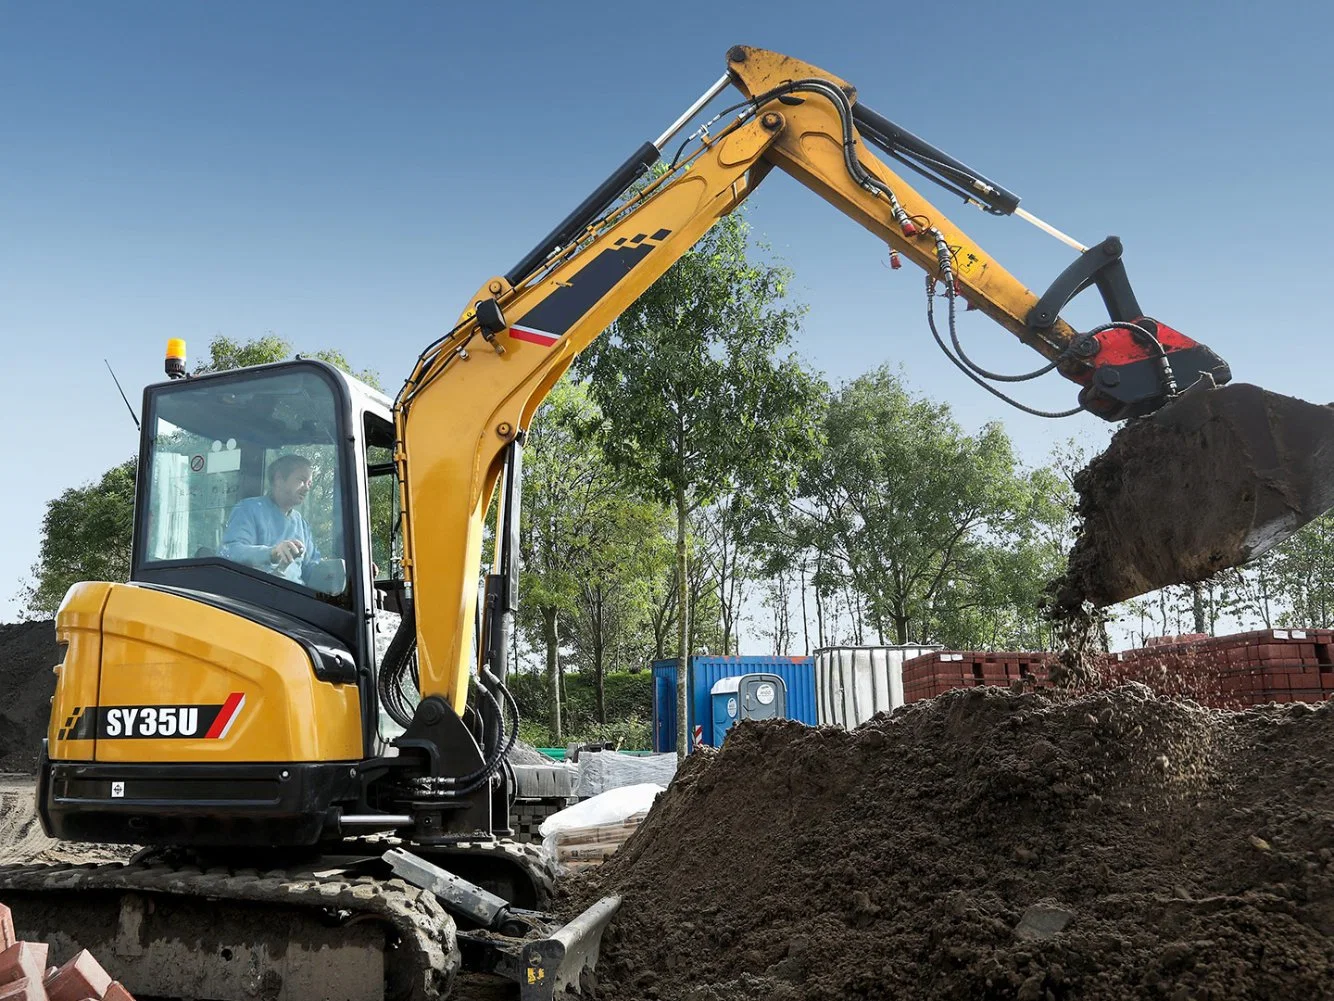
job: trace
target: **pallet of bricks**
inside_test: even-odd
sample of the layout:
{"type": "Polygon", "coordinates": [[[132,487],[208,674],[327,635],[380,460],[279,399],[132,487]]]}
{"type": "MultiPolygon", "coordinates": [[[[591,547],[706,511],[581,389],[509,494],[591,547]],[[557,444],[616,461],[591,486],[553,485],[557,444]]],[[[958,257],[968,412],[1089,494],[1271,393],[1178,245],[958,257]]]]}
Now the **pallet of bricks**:
{"type": "Polygon", "coordinates": [[[953,689],[990,685],[1009,687],[1022,682],[1026,689],[1047,687],[1049,667],[1055,662],[1055,655],[1043,652],[934,651],[905,661],[902,667],[902,678],[905,704],[936,696],[953,689]]]}
{"type": "Polygon", "coordinates": [[[647,814],[646,810],[616,822],[578,827],[558,832],[551,839],[558,865],[567,871],[576,871],[600,865],[620,848],[636,830],[647,814]]]}
{"type": "Polygon", "coordinates": [[[0,1001],[135,1001],[129,992],[105,972],[94,956],[84,949],[60,966],[49,966],[49,949],[47,944],[16,940],[11,911],[4,904],[0,904],[0,1001]]]}
{"type": "Polygon", "coordinates": [[[1138,681],[1160,694],[1188,698],[1214,708],[1235,709],[1275,702],[1320,702],[1334,697],[1334,629],[1268,629],[1220,637],[1190,636],[1106,656],[1102,665],[1103,681],[1110,684],[1138,681]]]}

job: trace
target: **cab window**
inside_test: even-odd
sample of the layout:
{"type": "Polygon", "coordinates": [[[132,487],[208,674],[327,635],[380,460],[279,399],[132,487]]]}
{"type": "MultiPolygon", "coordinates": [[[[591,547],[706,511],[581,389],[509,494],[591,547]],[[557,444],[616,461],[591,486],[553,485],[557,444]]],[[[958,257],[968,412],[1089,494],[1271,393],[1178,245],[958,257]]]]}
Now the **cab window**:
{"type": "Polygon", "coordinates": [[[333,389],[314,370],[263,373],[244,379],[186,381],[159,393],[153,406],[142,564],[187,560],[223,560],[290,585],[347,603],[348,585],[343,523],[347,506],[343,498],[337,413],[333,389]]]}

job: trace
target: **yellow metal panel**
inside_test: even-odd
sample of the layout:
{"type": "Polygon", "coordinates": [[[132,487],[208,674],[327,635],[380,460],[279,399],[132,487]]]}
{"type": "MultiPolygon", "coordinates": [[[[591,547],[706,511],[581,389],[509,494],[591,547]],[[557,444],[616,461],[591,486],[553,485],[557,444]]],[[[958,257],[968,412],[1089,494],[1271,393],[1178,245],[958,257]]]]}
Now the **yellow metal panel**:
{"type": "Polygon", "coordinates": [[[102,707],[223,705],[238,692],[245,700],[224,736],[98,739],[96,749],[97,761],[140,762],[308,762],[361,759],[362,747],[358,687],[316,680],[309,657],[300,644],[259,624],[184,597],[127,585],[112,585],[102,618],[102,661],[98,703],[102,707]]]}
{"type": "Polygon", "coordinates": [[[69,731],[81,713],[96,705],[101,657],[101,623],[103,607],[113,585],[105,582],[84,582],[73,585],[63,600],[56,617],[56,640],[67,647],[60,666],[52,665],[57,678],[48,730],[48,753],[51,759],[85,761],[94,759],[94,740],[61,739],[60,734],[69,731]]]}

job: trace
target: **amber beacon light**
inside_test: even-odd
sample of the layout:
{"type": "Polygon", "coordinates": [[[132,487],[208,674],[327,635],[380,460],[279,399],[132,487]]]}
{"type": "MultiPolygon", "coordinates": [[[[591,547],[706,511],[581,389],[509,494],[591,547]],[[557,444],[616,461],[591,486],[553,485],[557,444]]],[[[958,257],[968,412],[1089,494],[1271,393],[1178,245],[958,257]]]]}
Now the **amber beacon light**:
{"type": "Polygon", "coordinates": [[[184,339],[172,338],[167,341],[165,360],[165,371],[168,377],[172,379],[184,378],[185,374],[186,343],[184,339]]]}

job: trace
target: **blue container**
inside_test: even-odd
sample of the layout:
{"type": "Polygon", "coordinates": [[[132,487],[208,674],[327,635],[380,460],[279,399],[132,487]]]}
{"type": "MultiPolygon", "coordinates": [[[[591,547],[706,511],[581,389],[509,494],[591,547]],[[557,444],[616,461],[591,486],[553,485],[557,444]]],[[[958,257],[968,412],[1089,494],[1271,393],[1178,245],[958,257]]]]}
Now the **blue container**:
{"type": "MultiPolygon", "coordinates": [[[[737,656],[727,657],[695,656],[690,658],[687,688],[688,716],[688,732],[693,733],[696,726],[703,727],[702,741],[713,746],[710,693],[715,683],[722,678],[753,673],[768,673],[780,675],[786,685],[787,717],[811,725],[817,724],[817,708],[814,660],[810,657],[737,656]]],[[[674,658],[652,662],[654,680],[653,737],[654,750],[660,753],[674,752],[676,748],[676,689],[678,660],[674,658]]]]}

